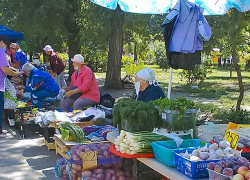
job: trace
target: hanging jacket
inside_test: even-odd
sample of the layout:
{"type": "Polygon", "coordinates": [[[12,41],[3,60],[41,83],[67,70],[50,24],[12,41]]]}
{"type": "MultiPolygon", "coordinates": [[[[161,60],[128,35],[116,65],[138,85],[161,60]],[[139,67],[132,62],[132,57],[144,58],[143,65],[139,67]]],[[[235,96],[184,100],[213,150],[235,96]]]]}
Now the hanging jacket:
{"type": "Polygon", "coordinates": [[[193,53],[197,50],[203,50],[203,43],[201,38],[200,35],[207,41],[210,39],[212,32],[211,28],[208,24],[203,14],[203,10],[200,6],[193,3],[189,2],[186,0],[179,0],[179,1],[173,10],[167,15],[166,19],[171,20],[175,18],[173,17],[177,17],[174,25],[172,34],[171,39],[169,43],[169,51],[172,52],[193,53]]]}
{"type": "MultiPolygon", "coordinates": [[[[186,0],[180,0],[174,9],[174,10],[169,13],[163,23],[162,27],[165,43],[166,51],[168,59],[168,64],[171,68],[178,69],[193,70],[196,64],[201,64],[201,51],[203,46],[200,35],[197,32],[196,37],[198,38],[191,38],[194,41],[192,46],[190,45],[188,46],[184,43],[190,43],[191,32],[188,35],[188,29],[184,29],[178,26],[178,18],[180,19],[179,22],[188,22],[188,18],[193,17],[195,13],[189,13],[189,17],[187,15],[191,8],[198,8],[200,12],[204,10],[193,4],[193,6],[189,5],[189,2],[186,2],[186,0]],[[181,42],[183,42],[186,49],[180,50],[181,42]],[[177,37],[173,36],[176,32],[181,32],[184,34],[180,34],[177,37]],[[176,48],[176,51],[172,52],[170,45],[172,48],[176,48]],[[185,40],[184,36],[186,32],[188,36],[185,40]],[[170,44],[177,38],[176,42],[180,43],[174,43],[170,44]],[[181,12],[179,16],[179,9],[181,9],[182,14],[181,12]],[[176,31],[176,24],[179,29],[176,31]],[[175,47],[173,45],[177,44],[175,47]],[[182,39],[182,41],[179,40],[182,39]]],[[[211,29],[207,23],[202,13],[197,13],[195,17],[199,14],[199,19],[203,22],[199,22],[200,26],[197,26],[197,29],[204,39],[208,40],[211,36],[211,29]]],[[[194,37],[194,32],[192,36],[194,37]]],[[[197,22],[197,19],[194,21],[197,22]]]]}
{"type": "Polygon", "coordinates": [[[50,93],[52,98],[58,95],[60,90],[58,85],[54,79],[46,72],[43,71],[36,68],[33,68],[31,72],[30,71],[29,80],[30,86],[28,87],[26,87],[26,91],[31,91],[31,93],[35,93],[36,91],[40,91],[44,90],[50,93]]]}

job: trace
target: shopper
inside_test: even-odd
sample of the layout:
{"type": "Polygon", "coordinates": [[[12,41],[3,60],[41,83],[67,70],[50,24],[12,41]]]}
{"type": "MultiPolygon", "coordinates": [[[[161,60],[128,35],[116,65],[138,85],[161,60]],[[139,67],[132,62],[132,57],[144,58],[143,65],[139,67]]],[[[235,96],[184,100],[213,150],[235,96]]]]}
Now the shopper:
{"type": "Polygon", "coordinates": [[[20,76],[20,73],[17,73],[13,71],[9,68],[9,64],[6,57],[6,52],[5,54],[7,40],[4,36],[0,36],[0,71],[0,135],[2,135],[4,134],[2,128],[3,115],[4,107],[4,97],[5,85],[5,81],[6,75],[15,76],[20,76]]]}
{"type": "Polygon", "coordinates": [[[50,66],[52,71],[52,77],[55,78],[56,81],[60,88],[60,89],[67,86],[64,76],[65,64],[62,60],[54,51],[50,45],[46,45],[44,48],[44,50],[47,56],[49,57],[48,60],[50,62],[50,66]]]}
{"type": "Polygon", "coordinates": [[[44,99],[48,98],[49,97],[55,98],[59,93],[59,87],[57,83],[55,81],[48,73],[43,71],[36,68],[31,64],[30,63],[26,63],[23,67],[23,70],[26,75],[28,78],[29,85],[25,87],[25,92],[31,92],[31,99],[33,104],[40,108],[42,107],[44,99]]]}
{"type": "Polygon", "coordinates": [[[27,57],[25,53],[20,49],[19,45],[15,44],[17,43],[12,43],[10,46],[11,51],[14,55],[13,63],[12,61],[10,64],[11,66],[20,70],[21,70],[23,65],[28,62],[29,62],[27,57]]]}

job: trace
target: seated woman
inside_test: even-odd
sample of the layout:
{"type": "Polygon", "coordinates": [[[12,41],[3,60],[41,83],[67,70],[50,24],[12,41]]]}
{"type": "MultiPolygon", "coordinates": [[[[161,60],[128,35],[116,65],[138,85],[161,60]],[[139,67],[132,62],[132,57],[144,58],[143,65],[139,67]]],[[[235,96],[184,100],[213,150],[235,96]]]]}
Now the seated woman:
{"type": "Polygon", "coordinates": [[[135,99],[138,99],[136,100],[146,102],[153,101],[154,101],[161,98],[165,98],[164,92],[162,90],[158,85],[158,84],[155,78],[155,74],[153,69],[149,68],[144,68],[137,73],[135,79],[135,85],[134,83],[135,88],[135,92],[136,94],[135,99]]]}
{"type": "Polygon", "coordinates": [[[25,63],[27,64],[24,64],[22,69],[27,77],[28,77],[28,83],[29,85],[25,87],[25,92],[31,92],[31,99],[33,104],[40,108],[42,107],[42,103],[45,98],[52,97],[52,98],[56,97],[59,93],[59,87],[55,80],[46,72],[43,71],[36,68],[31,64],[29,63],[25,63]]]}
{"type": "Polygon", "coordinates": [[[79,54],[76,54],[72,60],[75,71],[72,75],[71,79],[71,83],[70,87],[64,88],[67,92],[65,93],[64,98],[61,102],[61,107],[62,111],[67,112],[68,112],[72,105],[74,110],[82,110],[84,106],[85,107],[91,105],[98,104],[100,100],[100,94],[98,86],[96,80],[95,76],[91,69],[85,65],[83,56],[79,54]]]}

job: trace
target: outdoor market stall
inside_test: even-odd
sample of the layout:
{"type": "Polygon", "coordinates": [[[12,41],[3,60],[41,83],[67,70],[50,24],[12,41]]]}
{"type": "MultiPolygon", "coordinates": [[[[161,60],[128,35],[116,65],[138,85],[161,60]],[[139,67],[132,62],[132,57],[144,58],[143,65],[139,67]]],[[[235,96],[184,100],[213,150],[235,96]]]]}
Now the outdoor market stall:
{"type": "MultiPolygon", "coordinates": [[[[104,130],[107,133],[105,137],[111,144],[104,141],[98,143],[88,142],[73,146],[67,147],[71,149],[63,155],[64,159],[57,163],[55,169],[56,176],[62,179],[110,179],[124,179],[122,180],[131,179],[132,174],[136,179],[140,179],[141,171],[134,172],[127,163],[134,159],[142,163],[151,168],[160,174],[166,179],[180,180],[199,179],[210,180],[218,178],[230,179],[234,176],[239,177],[243,176],[247,179],[250,173],[250,164],[249,160],[250,144],[250,125],[239,125],[231,123],[224,125],[209,124],[200,126],[199,134],[202,140],[206,136],[205,143],[199,139],[193,139],[193,132],[190,128],[196,125],[189,122],[194,122],[198,111],[192,111],[189,108],[195,109],[195,104],[188,100],[182,98],[175,100],[168,100],[167,98],[157,101],[152,104],[127,99],[118,101],[113,110],[114,119],[114,125],[118,125],[119,130],[115,129],[111,132],[104,130]],[[146,110],[148,119],[144,121],[138,117],[137,126],[130,123],[129,119],[134,118],[142,113],[141,105],[146,110]],[[150,121],[150,117],[156,118],[157,116],[153,116],[154,112],[158,112],[158,117],[163,123],[161,128],[154,128],[153,126],[160,126],[149,123],[145,125],[145,121],[150,121]],[[182,122],[183,126],[177,126],[176,122],[182,122]],[[131,114],[131,109],[136,110],[137,113],[131,114]],[[211,129],[218,130],[215,134],[211,129]],[[146,109],[151,107],[151,113],[146,109]],[[171,114],[174,110],[180,112],[171,114]],[[119,166],[117,163],[118,159],[121,161],[119,166]],[[192,125],[184,124],[185,121],[192,125]],[[68,158],[67,153],[71,153],[68,158]]],[[[94,129],[95,126],[90,126],[83,128],[85,135],[89,129],[94,129]]]]}

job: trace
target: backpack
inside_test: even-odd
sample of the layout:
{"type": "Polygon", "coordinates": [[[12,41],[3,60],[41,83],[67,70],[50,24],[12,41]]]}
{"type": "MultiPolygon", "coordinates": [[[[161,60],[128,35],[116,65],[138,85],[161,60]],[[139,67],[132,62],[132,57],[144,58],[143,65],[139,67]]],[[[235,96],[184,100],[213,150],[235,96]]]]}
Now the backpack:
{"type": "Polygon", "coordinates": [[[115,99],[111,96],[113,95],[108,94],[104,94],[103,96],[102,94],[99,105],[109,108],[113,108],[115,101],[115,99]]]}

